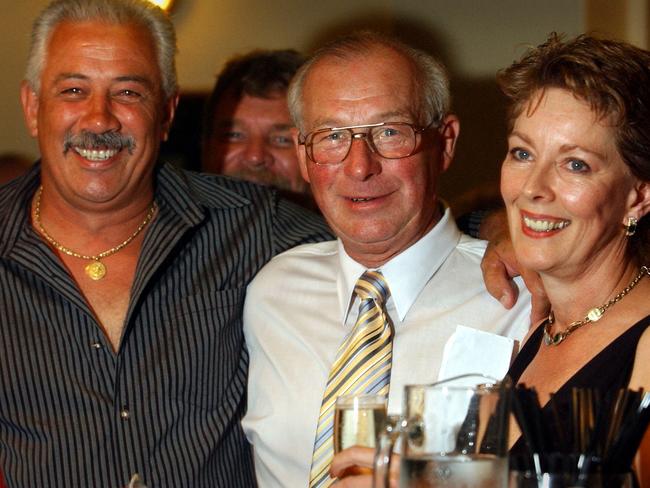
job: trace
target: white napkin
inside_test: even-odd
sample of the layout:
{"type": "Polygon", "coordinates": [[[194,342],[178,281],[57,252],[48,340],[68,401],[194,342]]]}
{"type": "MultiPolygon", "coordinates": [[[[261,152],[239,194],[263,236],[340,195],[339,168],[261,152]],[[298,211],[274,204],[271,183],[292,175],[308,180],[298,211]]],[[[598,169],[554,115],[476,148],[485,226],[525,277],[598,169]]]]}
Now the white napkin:
{"type": "Polygon", "coordinates": [[[516,350],[517,342],[512,339],[461,325],[458,325],[454,333],[447,342],[444,349],[442,362],[438,377],[438,381],[465,374],[483,374],[499,380],[507,373],[512,359],[516,350]]]}

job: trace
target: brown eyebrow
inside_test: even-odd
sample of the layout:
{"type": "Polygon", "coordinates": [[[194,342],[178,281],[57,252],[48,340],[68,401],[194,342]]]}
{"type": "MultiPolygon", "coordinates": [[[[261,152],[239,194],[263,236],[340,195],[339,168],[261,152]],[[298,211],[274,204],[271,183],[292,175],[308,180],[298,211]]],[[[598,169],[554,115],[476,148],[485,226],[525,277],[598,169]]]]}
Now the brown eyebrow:
{"type": "MultiPolygon", "coordinates": [[[[153,89],[153,82],[149,79],[147,77],[135,75],[125,75],[116,77],[113,81],[118,82],[134,82],[144,86],[149,89],[153,89]]],[[[90,77],[87,76],[80,73],[72,72],[65,72],[58,75],[55,80],[57,82],[68,80],[90,80],[90,77]]]]}
{"type": "MultiPolygon", "coordinates": [[[[576,144],[564,144],[560,146],[560,152],[566,152],[577,149],[586,152],[595,156],[604,161],[607,160],[607,156],[597,151],[592,150],[576,144]]],[[[525,142],[530,145],[534,145],[531,139],[524,134],[517,131],[512,131],[509,136],[515,136],[521,139],[525,142]]]]}
{"type": "Polygon", "coordinates": [[[566,144],[561,146],[561,150],[564,152],[576,149],[595,155],[595,156],[604,161],[608,158],[603,154],[599,152],[574,144],[566,144]]]}
{"type": "Polygon", "coordinates": [[[86,76],[79,73],[69,72],[59,74],[55,79],[55,82],[64,81],[70,79],[85,80],[90,79],[86,76]]]}
{"type": "Polygon", "coordinates": [[[291,124],[275,124],[271,127],[274,129],[279,130],[289,130],[295,126],[291,124]]]}
{"type": "MultiPolygon", "coordinates": [[[[377,118],[382,122],[399,122],[396,120],[388,120],[389,118],[394,117],[413,117],[413,114],[409,112],[411,111],[397,110],[379,113],[373,116],[373,118],[377,118]]],[[[314,127],[328,128],[342,126],[342,124],[339,120],[331,118],[321,119],[316,121],[314,127]]],[[[348,124],[344,124],[347,126],[348,124]]]]}
{"type": "Polygon", "coordinates": [[[115,77],[114,81],[121,82],[134,82],[145,86],[150,89],[153,89],[154,83],[148,78],[143,76],[133,75],[127,75],[123,76],[115,77]]]}
{"type": "MultiPolygon", "coordinates": [[[[244,124],[237,119],[231,118],[219,120],[213,125],[220,128],[230,128],[239,126],[244,124]]],[[[274,130],[289,130],[296,126],[292,124],[274,124],[270,127],[274,130]]]]}
{"type": "Polygon", "coordinates": [[[531,144],[532,146],[532,142],[526,135],[514,130],[513,131],[512,130],[508,136],[509,137],[514,136],[519,138],[523,140],[528,144],[531,144]]]}

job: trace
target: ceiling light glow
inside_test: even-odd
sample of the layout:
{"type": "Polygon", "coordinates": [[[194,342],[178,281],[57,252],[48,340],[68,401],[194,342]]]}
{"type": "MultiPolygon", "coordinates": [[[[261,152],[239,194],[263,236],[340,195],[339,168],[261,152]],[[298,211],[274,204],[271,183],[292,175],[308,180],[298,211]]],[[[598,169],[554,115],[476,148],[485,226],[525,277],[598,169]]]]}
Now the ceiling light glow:
{"type": "Polygon", "coordinates": [[[173,0],[147,0],[151,3],[158,6],[163,9],[163,10],[168,11],[170,10],[173,3],[173,0]]]}

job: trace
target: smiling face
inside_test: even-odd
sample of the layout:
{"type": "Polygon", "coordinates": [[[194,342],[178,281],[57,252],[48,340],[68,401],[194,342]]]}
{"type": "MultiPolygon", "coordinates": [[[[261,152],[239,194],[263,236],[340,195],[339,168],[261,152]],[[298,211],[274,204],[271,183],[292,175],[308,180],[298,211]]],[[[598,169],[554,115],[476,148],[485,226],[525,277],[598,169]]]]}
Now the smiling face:
{"type": "Polygon", "coordinates": [[[259,183],[299,192],[305,190],[305,183],[301,176],[290,130],[293,126],[286,101],[286,93],[282,92],[271,98],[254,97],[244,94],[239,98],[227,92],[219,99],[214,116],[214,128],[210,138],[203,169],[210,172],[221,173],[259,183]]]}
{"type": "Polygon", "coordinates": [[[501,177],[501,189],[507,210],[512,241],[519,263],[538,272],[575,276],[603,263],[618,265],[629,259],[623,225],[629,215],[640,219],[647,211],[648,187],[632,175],[618,152],[615,142],[615,130],[606,119],[599,119],[587,103],[576,98],[567,90],[552,88],[546,90],[541,99],[538,94],[516,119],[508,139],[508,153],[503,163],[501,177]]]}
{"type": "Polygon", "coordinates": [[[50,39],[42,72],[40,93],[34,93],[29,85],[23,83],[21,96],[27,124],[31,134],[38,139],[42,162],[42,183],[45,189],[43,198],[55,194],[73,208],[88,208],[124,206],[144,199],[151,201],[153,188],[153,171],[160,143],[167,136],[177,98],[165,99],[153,40],[147,30],[132,24],[119,25],[93,22],[64,22],[55,27],[50,39]]]}
{"type": "MultiPolygon", "coordinates": [[[[297,146],[303,175],[310,183],[316,202],[334,231],[341,239],[349,255],[366,266],[379,266],[414,243],[434,225],[439,217],[436,188],[439,175],[450,163],[458,130],[458,121],[452,116],[445,118],[442,128],[424,131],[419,149],[411,156],[400,159],[384,159],[371,152],[364,139],[355,139],[344,162],[333,165],[317,165],[307,158],[304,146],[297,146]]],[[[418,125],[429,123],[418,119],[420,99],[418,95],[413,66],[402,56],[389,48],[375,47],[362,56],[346,59],[324,58],[317,62],[304,81],[302,100],[302,122],[305,134],[318,129],[387,122],[406,122],[418,125]]]]}

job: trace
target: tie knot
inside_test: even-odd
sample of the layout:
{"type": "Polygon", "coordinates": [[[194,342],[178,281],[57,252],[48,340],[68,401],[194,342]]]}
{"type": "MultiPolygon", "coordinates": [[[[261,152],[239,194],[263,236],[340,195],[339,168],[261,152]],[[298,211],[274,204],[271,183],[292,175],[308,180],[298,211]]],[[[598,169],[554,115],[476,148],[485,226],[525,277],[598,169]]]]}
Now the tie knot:
{"type": "Polygon", "coordinates": [[[360,299],[374,299],[378,304],[383,305],[390,295],[390,291],[384,277],[380,271],[366,271],[357,281],[355,288],[355,292],[360,299]]]}

